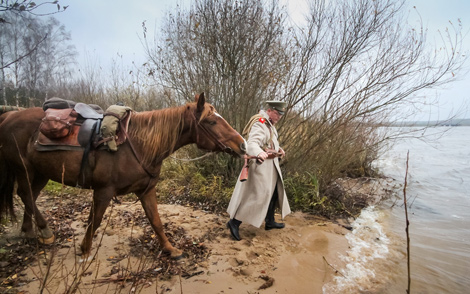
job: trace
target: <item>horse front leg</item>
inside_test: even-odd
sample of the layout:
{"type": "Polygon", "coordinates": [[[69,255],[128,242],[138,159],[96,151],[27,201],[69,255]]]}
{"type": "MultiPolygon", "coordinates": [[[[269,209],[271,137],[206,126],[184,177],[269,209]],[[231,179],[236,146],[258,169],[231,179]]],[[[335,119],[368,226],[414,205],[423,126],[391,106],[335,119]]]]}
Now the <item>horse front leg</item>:
{"type": "Polygon", "coordinates": [[[154,230],[163,249],[163,251],[168,252],[173,259],[178,259],[183,257],[183,252],[180,250],[172,246],[164,232],[164,228],[159,215],[155,188],[151,188],[146,194],[140,196],[140,200],[145,212],[147,217],[149,220],[151,225],[154,230]]]}
{"type": "Polygon", "coordinates": [[[93,237],[96,231],[100,225],[104,214],[114,194],[114,190],[108,189],[106,190],[95,190],[93,196],[93,204],[89,216],[87,230],[84,238],[81,244],[81,249],[83,257],[85,258],[89,256],[91,250],[93,237]]]}

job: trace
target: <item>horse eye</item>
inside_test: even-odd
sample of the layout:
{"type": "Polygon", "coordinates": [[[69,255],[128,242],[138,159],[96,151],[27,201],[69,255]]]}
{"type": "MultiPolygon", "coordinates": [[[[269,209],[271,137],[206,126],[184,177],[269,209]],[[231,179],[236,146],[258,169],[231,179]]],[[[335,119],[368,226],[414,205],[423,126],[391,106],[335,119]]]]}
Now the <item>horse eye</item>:
{"type": "Polygon", "coordinates": [[[216,123],[216,121],[209,121],[209,123],[208,121],[209,125],[215,125],[216,123]]]}

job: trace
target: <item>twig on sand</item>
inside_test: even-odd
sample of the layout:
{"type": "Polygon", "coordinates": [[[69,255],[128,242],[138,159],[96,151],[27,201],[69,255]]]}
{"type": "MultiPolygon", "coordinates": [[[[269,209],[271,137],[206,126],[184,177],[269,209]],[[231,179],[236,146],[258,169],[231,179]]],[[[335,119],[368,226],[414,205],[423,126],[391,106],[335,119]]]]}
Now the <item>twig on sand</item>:
{"type": "Polygon", "coordinates": [[[116,274],[108,278],[98,279],[96,279],[90,282],[84,284],[87,284],[85,285],[96,284],[100,284],[114,282],[120,282],[128,280],[128,277],[126,276],[120,276],[116,274]]]}
{"type": "Polygon", "coordinates": [[[322,256],[324,261],[328,264],[326,265],[329,265],[335,272],[336,273],[340,274],[341,276],[345,277],[343,274],[329,263],[324,256],[322,256]]]}
{"type": "Polygon", "coordinates": [[[182,289],[183,286],[182,285],[181,274],[178,275],[179,277],[180,290],[181,292],[179,293],[183,294],[183,287],[182,289]]]}

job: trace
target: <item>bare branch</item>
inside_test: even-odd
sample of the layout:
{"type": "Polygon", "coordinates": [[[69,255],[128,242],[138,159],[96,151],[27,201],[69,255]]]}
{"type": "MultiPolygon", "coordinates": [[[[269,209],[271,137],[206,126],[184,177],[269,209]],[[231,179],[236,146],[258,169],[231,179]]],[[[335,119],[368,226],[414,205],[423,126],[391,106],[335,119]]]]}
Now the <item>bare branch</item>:
{"type": "Polygon", "coordinates": [[[22,55],[16,59],[10,62],[5,65],[2,65],[0,68],[1,69],[7,68],[11,65],[18,62],[24,58],[29,56],[34,52],[35,52],[41,43],[47,38],[47,33],[40,41],[36,43],[34,47],[28,52],[26,54],[22,55]]]}

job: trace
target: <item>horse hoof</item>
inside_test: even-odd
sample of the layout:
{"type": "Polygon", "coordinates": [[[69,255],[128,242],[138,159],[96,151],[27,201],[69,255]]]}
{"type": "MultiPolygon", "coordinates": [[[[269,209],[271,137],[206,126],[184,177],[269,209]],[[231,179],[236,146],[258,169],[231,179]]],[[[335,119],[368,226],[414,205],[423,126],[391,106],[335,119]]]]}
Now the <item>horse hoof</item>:
{"type": "Polygon", "coordinates": [[[171,256],[172,259],[176,261],[179,261],[185,258],[186,257],[184,253],[181,254],[177,256],[171,256]]]}
{"type": "Polygon", "coordinates": [[[170,252],[170,257],[175,260],[180,260],[184,258],[184,254],[181,250],[177,249],[175,249],[170,252]]]}
{"type": "Polygon", "coordinates": [[[53,234],[52,237],[48,238],[44,238],[38,237],[39,242],[42,244],[48,245],[53,243],[55,241],[55,237],[53,234]]]}

